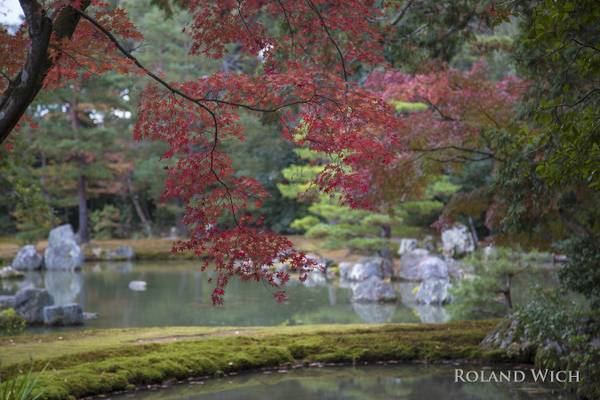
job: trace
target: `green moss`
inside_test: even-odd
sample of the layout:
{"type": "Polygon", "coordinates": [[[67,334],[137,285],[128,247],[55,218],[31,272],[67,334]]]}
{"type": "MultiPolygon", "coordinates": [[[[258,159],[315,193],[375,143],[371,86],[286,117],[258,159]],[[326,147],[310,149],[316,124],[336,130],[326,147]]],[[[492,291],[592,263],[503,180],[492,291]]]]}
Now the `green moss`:
{"type": "MultiPolygon", "coordinates": [[[[108,346],[102,345],[106,332],[100,331],[86,335],[64,333],[61,339],[47,335],[35,335],[25,339],[13,338],[12,351],[0,350],[3,361],[0,371],[3,377],[13,378],[26,362],[19,350],[42,339],[46,352],[37,354],[33,369],[39,372],[46,363],[50,363],[48,370],[39,373],[40,387],[44,389],[43,397],[50,399],[65,399],[71,396],[80,397],[127,389],[134,385],[144,385],[192,376],[219,375],[230,372],[277,366],[286,363],[300,363],[323,362],[348,363],[393,360],[427,360],[432,361],[452,359],[493,359],[490,353],[483,351],[477,346],[487,332],[494,328],[495,321],[480,321],[438,325],[398,324],[371,326],[366,325],[259,328],[247,331],[233,329],[204,331],[196,335],[185,336],[165,335],[169,330],[161,330],[152,337],[152,329],[121,330],[123,341],[118,341],[120,330],[109,330],[114,344],[108,346]],[[77,352],[63,355],[51,350],[71,344],[76,346],[83,341],[88,346],[77,352]],[[136,330],[140,335],[141,339],[136,339],[136,330]],[[20,358],[11,355],[20,353],[20,358]]],[[[192,328],[171,328],[187,330],[193,332],[192,328]]]]}

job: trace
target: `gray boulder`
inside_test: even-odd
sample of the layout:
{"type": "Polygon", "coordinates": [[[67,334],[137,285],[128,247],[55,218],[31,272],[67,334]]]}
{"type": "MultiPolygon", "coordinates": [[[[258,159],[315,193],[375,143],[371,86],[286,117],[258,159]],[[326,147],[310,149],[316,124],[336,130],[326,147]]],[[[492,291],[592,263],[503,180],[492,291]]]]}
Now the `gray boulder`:
{"type": "Polygon", "coordinates": [[[371,278],[360,283],[353,288],[352,302],[393,302],[397,300],[397,295],[393,287],[388,283],[373,275],[371,278]]]}
{"type": "Polygon", "coordinates": [[[307,278],[303,283],[306,287],[310,287],[323,286],[327,284],[327,278],[326,274],[318,270],[314,270],[310,272],[309,271],[307,278]]]}
{"type": "Polygon", "coordinates": [[[407,238],[400,240],[398,254],[401,256],[417,248],[418,243],[417,239],[407,238]]]}
{"type": "Polygon", "coordinates": [[[108,251],[107,256],[108,260],[130,260],[135,258],[135,253],[132,247],[130,246],[120,246],[113,250],[108,251]]]}
{"type": "Polygon", "coordinates": [[[338,265],[339,273],[341,281],[345,281],[349,280],[349,276],[354,266],[354,263],[345,261],[346,262],[340,262],[338,265]]]}
{"type": "Polygon", "coordinates": [[[44,324],[52,326],[66,326],[79,325],[83,324],[84,318],[84,314],[80,305],[75,303],[70,304],[47,306],[43,308],[43,316],[44,324]]]}
{"type": "Polygon", "coordinates": [[[415,300],[417,304],[430,305],[441,305],[449,303],[451,301],[451,297],[449,293],[449,289],[451,285],[448,279],[428,279],[421,284],[416,294],[415,300]]]}
{"type": "Polygon", "coordinates": [[[452,228],[444,230],[441,235],[443,251],[444,255],[448,257],[458,257],[474,251],[475,249],[475,244],[472,236],[469,230],[465,225],[459,224],[455,224],[452,228]]]}
{"type": "Polygon", "coordinates": [[[48,239],[48,245],[49,247],[57,245],[61,242],[65,240],[71,240],[76,241],[76,237],[70,224],[65,224],[52,229],[49,234],[48,239]]]}
{"type": "Polygon", "coordinates": [[[0,295],[0,310],[2,310],[15,307],[16,301],[15,296],[12,296],[0,295]]]}
{"type": "Polygon", "coordinates": [[[26,288],[18,291],[15,296],[15,311],[29,323],[33,324],[44,323],[44,317],[43,313],[44,307],[52,305],[52,299],[47,290],[35,288],[26,288]]]}
{"type": "Polygon", "coordinates": [[[363,281],[373,277],[377,277],[381,279],[392,276],[392,269],[393,271],[392,263],[387,259],[380,257],[365,257],[360,260],[351,267],[348,271],[344,272],[345,279],[352,281],[363,281]]]}
{"type": "Polygon", "coordinates": [[[44,254],[44,264],[47,269],[52,270],[68,270],[79,269],[83,263],[84,259],[84,254],[80,247],[77,243],[72,229],[70,225],[62,225],[50,231],[48,242],[48,246],[44,254]]]}
{"type": "Polygon", "coordinates": [[[26,245],[21,248],[16,255],[13,260],[11,265],[14,269],[21,270],[35,270],[41,268],[43,259],[41,253],[40,255],[34,245],[26,245]]]}
{"type": "Polygon", "coordinates": [[[136,281],[133,281],[129,282],[128,286],[130,290],[137,291],[145,291],[147,287],[147,283],[144,281],[134,280],[136,281]]]}
{"type": "Polygon", "coordinates": [[[421,249],[417,249],[403,256],[400,263],[400,268],[395,275],[397,277],[404,280],[415,281],[420,281],[434,278],[441,279],[448,279],[448,265],[444,260],[438,257],[430,255],[426,250],[421,249]]]}

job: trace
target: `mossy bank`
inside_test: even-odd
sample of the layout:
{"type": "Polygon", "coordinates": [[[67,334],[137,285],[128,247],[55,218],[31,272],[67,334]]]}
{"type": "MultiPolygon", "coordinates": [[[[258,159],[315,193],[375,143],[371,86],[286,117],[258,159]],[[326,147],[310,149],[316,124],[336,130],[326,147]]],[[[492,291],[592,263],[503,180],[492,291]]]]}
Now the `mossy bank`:
{"type": "Polygon", "coordinates": [[[436,325],[408,324],[330,326],[327,325],[267,328],[157,328],[117,329],[19,336],[0,339],[0,373],[4,379],[10,379],[30,368],[32,359],[34,371],[41,371],[47,363],[47,369],[40,373],[38,389],[43,391],[43,399],[68,399],[130,389],[137,386],[196,376],[216,375],[291,364],[330,363],[357,363],[394,360],[439,362],[449,360],[510,362],[521,361],[507,356],[503,351],[484,351],[478,345],[498,321],[479,321],[436,325]]]}

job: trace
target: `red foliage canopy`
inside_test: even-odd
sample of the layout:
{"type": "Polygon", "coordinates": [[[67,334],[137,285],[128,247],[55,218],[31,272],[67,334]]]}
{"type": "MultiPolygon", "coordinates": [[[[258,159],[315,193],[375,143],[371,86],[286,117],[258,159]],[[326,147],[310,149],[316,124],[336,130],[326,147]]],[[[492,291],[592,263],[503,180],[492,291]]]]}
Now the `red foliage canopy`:
{"type": "MultiPolygon", "coordinates": [[[[465,77],[452,70],[411,77],[395,72],[374,74],[364,86],[355,78],[359,67],[384,65],[381,36],[377,24],[385,12],[372,0],[191,0],[183,2],[193,16],[191,24],[185,29],[193,39],[192,53],[218,58],[223,56],[229,44],[239,44],[243,52],[262,59],[261,74],[220,73],[186,82],[166,82],[143,66],[122,44],[125,40],[140,41],[141,37],[123,10],[98,1],[49,1],[46,9],[36,8],[44,15],[60,15],[63,10],[71,10],[80,20],[72,36],[53,33],[47,50],[51,64],[44,81],[45,88],[61,85],[76,77],[112,70],[143,73],[154,79],[144,92],[134,133],[137,139],[162,140],[170,146],[164,157],[176,160],[169,170],[165,198],[180,198],[186,205],[185,222],[190,226],[191,238],[175,246],[177,250],[192,250],[199,256],[209,256],[218,275],[212,301],[217,304],[223,301],[224,288],[231,277],[266,282],[277,289],[290,278],[285,272],[274,272],[273,265],[276,261],[287,263],[304,279],[315,263],[293,249],[291,241],[261,228],[261,221],[247,216],[249,206],[259,205],[267,194],[256,180],[235,174],[230,157],[222,150],[221,141],[233,137],[244,140],[243,127],[238,124],[238,110],[279,114],[287,139],[334,156],[340,162],[330,165],[316,181],[323,191],[340,191],[347,204],[356,207],[374,207],[387,199],[383,194],[389,174],[404,170],[407,176],[417,175],[410,153],[417,137],[427,137],[426,145],[454,143],[476,133],[459,122],[469,117],[464,111],[476,106],[486,109],[489,103],[484,91],[467,87],[476,70],[465,77]],[[427,102],[431,107],[428,112],[400,118],[388,103],[389,98],[427,102]],[[467,86],[455,90],[455,81],[467,86]],[[456,103],[457,90],[464,103],[456,103]]],[[[31,14],[16,35],[0,31],[0,56],[3,60],[2,70],[7,77],[0,88],[5,91],[23,75],[18,73],[29,60],[28,43],[34,40],[31,30],[36,14],[31,14]]],[[[281,301],[285,296],[278,290],[275,297],[281,301]]],[[[405,191],[407,186],[398,185],[398,191],[405,191]]],[[[507,102],[513,93],[507,89],[507,102]]],[[[37,1],[22,0],[30,5],[37,1]]],[[[492,115],[492,120],[505,115],[492,115]]]]}

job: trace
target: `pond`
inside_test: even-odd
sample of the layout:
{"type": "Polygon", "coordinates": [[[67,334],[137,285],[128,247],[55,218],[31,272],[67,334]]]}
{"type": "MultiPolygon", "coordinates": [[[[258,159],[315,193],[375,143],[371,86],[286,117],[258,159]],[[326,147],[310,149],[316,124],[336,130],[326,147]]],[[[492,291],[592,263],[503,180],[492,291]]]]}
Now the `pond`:
{"type": "MultiPolygon", "coordinates": [[[[529,381],[521,383],[454,383],[454,366],[410,365],[396,365],[394,366],[378,366],[298,369],[285,373],[273,372],[268,374],[256,373],[203,381],[195,381],[153,391],[149,390],[113,397],[118,399],[157,400],[191,399],[198,400],[248,400],[269,399],[302,400],[306,399],[335,400],[380,400],[399,399],[490,400],[519,399],[524,400],[575,399],[552,384],[529,381]]],[[[482,366],[477,366],[472,369],[480,370],[482,366]]]]}
{"type": "MultiPolygon", "coordinates": [[[[306,285],[293,278],[287,289],[289,299],[286,304],[278,304],[272,297],[273,289],[261,284],[233,280],[227,288],[224,306],[214,307],[209,299],[214,284],[208,282],[208,273],[200,272],[197,262],[132,262],[86,263],[81,271],[59,271],[29,272],[25,280],[17,283],[2,282],[2,294],[14,293],[19,287],[34,286],[47,288],[57,304],[80,303],[85,311],[99,313],[99,318],[87,321],[85,326],[99,328],[166,326],[263,326],[325,323],[444,322],[450,318],[444,307],[415,305],[413,289],[419,284],[411,282],[393,283],[402,300],[394,304],[352,304],[351,299],[352,292],[349,285],[333,281],[306,285]],[[146,281],[146,290],[132,290],[129,286],[130,281],[146,281]]],[[[532,282],[540,282],[544,285],[554,285],[555,273],[547,269],[542,269],[535,273],[516,282],[515,302],[519,303],[523,287],[532,282]]]]}

